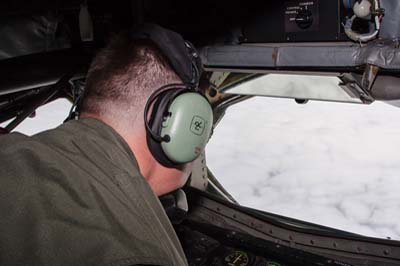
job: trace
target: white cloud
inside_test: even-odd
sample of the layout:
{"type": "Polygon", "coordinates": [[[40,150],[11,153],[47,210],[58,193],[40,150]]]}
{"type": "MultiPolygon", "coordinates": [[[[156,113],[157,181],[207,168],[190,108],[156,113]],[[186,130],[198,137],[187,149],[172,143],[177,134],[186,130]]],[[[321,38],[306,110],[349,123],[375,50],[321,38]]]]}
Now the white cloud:
{"type": "MultiPolygon", "coordinates": [[[[59,99],[37,109],[36,112],[36,116],[32,118],[28,118],[23,121],[14,131],[20,132],[28,135],[32,135],[45,130],[53,128],[63,123],[67,116],[71,107],[71,103],[64,99],[59,99]]],[[[8,123],[4,123],[0,126],[4,127],[8,123]]]]}
{"type": "Polygon", "coordinates": [[[293,100],[264,98],[254,98],[230,108],[216,130],[207,148],[207,161],[211,170],[231,194],[243,205],[328,226],[371,236],[400,239],[400,192],[400,177],[400,160],[398,156],[398,147],[400,147],[400,124],[398,120],[400,109],[379,102],[369,106],[319,102],[311,102],[306,105],[296,105],[293,100]]]}

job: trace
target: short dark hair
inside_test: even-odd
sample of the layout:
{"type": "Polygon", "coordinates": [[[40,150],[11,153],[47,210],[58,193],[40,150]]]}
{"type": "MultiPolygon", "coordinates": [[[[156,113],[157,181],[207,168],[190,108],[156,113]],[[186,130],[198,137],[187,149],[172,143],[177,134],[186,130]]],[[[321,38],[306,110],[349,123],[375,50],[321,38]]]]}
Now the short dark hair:
{"type": "Polygon", "coordinates": [[[118,107],[135,106],[142,106],[151,94],[155,90],[165,84],[179,81],[178,77],[172,69],[165,57],[152,41],[148,40],[140,40],[132,41],[127,32],[119,34],[113,38],[107,46],[98,53],[92,62],[87,75],[84,96],[81,105],[81,112],[85,112],[97,114],[101,114],[108,111],[110,104],[114,104],[118,107]]]}

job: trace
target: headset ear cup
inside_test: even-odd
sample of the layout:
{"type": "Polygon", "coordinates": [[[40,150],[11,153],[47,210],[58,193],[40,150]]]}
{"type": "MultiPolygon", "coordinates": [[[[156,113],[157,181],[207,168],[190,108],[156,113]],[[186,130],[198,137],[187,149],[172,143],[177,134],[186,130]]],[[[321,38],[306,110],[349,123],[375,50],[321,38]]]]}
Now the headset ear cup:
{"type": "Polygon", "coordinates": [[[201,153],[204,149],[209,139],[213,124],[213,112],[209,101],[202,95],[196,92],[187,90],[183,93],[177,95],[169,105],[168,111],[172,114],[162,126],[161,135],[168,135],[170,140],[170,141],[161,143],[164,154],[172,161],[178,164],[184,164],[195,160],[201,153]]]}
{"type": "MultiPolygon", "coordinates": [[[[170,91],[162,92],[155,102],[152,108],[149,123],[151,130],[158,135],[162,134],[161,133],[162,125],[164,117],[167,115],[168,109],[170,104],[176,96],[182,92],[182,90],[174,90],[170,91]]],[[[154,158],[161,164],[167,167],[180,167],[168,158],[165,154],[161,145],[161,143],[152,138],[152,136],[147,132],[147,144],[154,158]]]]}

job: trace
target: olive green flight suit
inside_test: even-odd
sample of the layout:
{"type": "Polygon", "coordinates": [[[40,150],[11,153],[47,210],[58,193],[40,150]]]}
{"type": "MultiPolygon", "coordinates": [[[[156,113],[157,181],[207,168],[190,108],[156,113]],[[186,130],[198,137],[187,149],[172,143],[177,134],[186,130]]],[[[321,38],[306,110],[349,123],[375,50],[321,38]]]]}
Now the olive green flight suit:
{"type": "Polygon", "coordinates": [[[84,118],[78,121],[70,121],[59,127],[30,137],[17,133],[0,136],[0,265],[172,265],[187,265],[185,256],[175,233],[158,199],[140,173],[137,163],[127,144],[112,128],[96,119],[84,118]]]}

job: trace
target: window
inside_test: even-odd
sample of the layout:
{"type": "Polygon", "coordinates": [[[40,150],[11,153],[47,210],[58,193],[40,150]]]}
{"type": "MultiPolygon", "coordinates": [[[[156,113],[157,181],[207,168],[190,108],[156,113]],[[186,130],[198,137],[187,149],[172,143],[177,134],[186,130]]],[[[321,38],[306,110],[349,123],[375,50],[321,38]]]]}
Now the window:
{"type": "Polygon", "coordinates": [[[256,97],[231,107],[216,129],[207,147],[207,162],[210,169],[221,183],[241,205],[255,208],[364,235],[383,238],[400,239],[400,158],[399,154],[400,140],[400,109],[377,101],[371,105],[362,105],[311,101],[305,105],[295,104],[294,100],[256,97]]]}
{"type": "MultiPolygon", "coordinates": [[[[20,132],[28,135],[32,135],[45,130],[49,129],[54,128],[63,123],[67,116],[71,107],[71,103],[65,99],[60,99],[55,101],[41,107],[36,110],[36,114],[34,118],[29,118],[24,120],[14,131],[20,132]]],[[[3,123],[1,126],[5,127],[9,123],[3,123]]]]}

